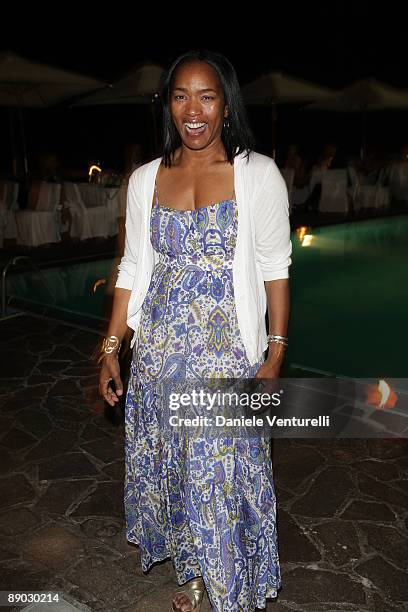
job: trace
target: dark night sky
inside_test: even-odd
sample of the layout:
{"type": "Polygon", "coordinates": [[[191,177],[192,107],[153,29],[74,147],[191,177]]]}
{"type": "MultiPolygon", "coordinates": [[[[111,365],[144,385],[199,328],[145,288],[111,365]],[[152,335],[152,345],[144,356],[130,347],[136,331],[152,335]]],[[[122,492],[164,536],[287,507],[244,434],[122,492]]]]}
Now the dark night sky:
{"type": "MultiPolygon", "coordinates": [[[[31,28],[22,28],[17,13],[2,33],[0,45],[3,49],[9,48],[31,58],[75,69],[110,81],[141,60],[152,59],[167,65],[178,54],[190,48],[205,47],[223,52],[235,66],[241,83],[250,80],[269,68],[278,69],[334,87],[341,87],[358,77],[373,76],[397,85],[408,87],[405,52],[407,34],[405,13],[402,2],[348,1],[298,3],[297,2],[268,4],[268,13],[264,5],[252,4],[252,10],[229,3],[221,5],[219,15],[215,14],[216,3],[189,5],[180,3],[171,9],[163,10],[158,2],[140,17],[137,5],[111,4],[95,6],[94,17],[86,19],[79,12],[69,13],[69,5],[52,5],[52,15],[61,11],[61,19],[49,15],[41,19],[35,18],[31,28]]],[[[25,22],[30,24],[30,17],[24,10],[25,22]]]]}
{"type": "MultiPolygon", "coordinates": [[[[268,5],[252,3],[247,5],[211,3],[175,4],[165,10],[157,2],[141,15],[138,5],[122,4],[94,5],[92,20],[72,5],[53,4],[47,17],[38,18],[38,8],[32,17],[24,7],[24,25],[19,14],[12,15],[2,30],[0,49],[8,49],[34,60],[85,73],[107,81],[114,81],[142,60],[153,60],[167,67],[178,54],[193,48],[207,48],[224,53],[235,66],[241,86],[268,70],[278,70],[331,87],[340,88],[359,78],[373,77],[393,85],[408,88],[408,72],[406,66],[406,20],[402,2],[348,1],[341,2],[317,2],[268,5]]],[[[101,150],[110,152],[106,157],[119,159],[124,143],[139,138],[140,126],[146,119],[141,109],[108,109],[84,110],[47,124],[35,112],[27,114],[27,130],[29,145],[33,151],[41,138],[43,148],[59,148],[72,151],[71,159],[76,156],[75,150],[80,148],[89,159],[101,150]]],[[[278,143],[294,140],[308,148],[318,148],[326,138],[339,139],[344,134],[344,148],[358,150],[361,127],[358,118],[311,118],[305,119],[282,108],[278,130],[278,143]]],[[[389,113],[370,120],[376,129],[369,128],[370,138],[395,149],[405,137],[406,114],[389,117],[389,113]]],[[[256,136],[266,152],[270,139],[270,109],[260,109],[251,118],[256,136]]]]}

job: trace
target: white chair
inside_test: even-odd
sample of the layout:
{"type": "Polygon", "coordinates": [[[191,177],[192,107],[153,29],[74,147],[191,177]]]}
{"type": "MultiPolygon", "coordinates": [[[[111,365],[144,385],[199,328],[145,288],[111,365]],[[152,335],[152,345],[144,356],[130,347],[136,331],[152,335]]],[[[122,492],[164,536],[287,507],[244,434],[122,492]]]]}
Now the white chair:
{"type": "Polygon", "coordinates": [[[105,238],[111,235],[112,227],[112,215],[107,204],[107,192],[103,187],[90,183],[79,183],[77,185],[83,207],[86,209],[86,215],[89,221],[90,230],[92,238],[105,238]]]}
{"type": "Polygon", "coordinates": [[[380,210],[384,210],[388,207],[391,198],[389,189],[383,185],[385,178],[384,170],[380,172],[377,182],[373,185],[363,184],[357,174],[354,168],[349,167],[348,170],[351,183],[351,187],[349,189],[352,193],[354,211],[358,211],[362,209],[372,208],[380,210]]]}
{"type": "Polygon", "coordinates": [[[90,217],[87,209],[84,204],[77,184],[73,182],[64,181],[62,191],[62,207],[68,209],[70,218],[69,229],[69,235],[73,238],[77,238],[80,240],[85,240],[94,237],[91,226],[90,217]]]}
{"type": "Polygon", "coordinates": [[[349,197],[353,204],[353,208],[355,212],[360,208],[360,202],[358,197],[360,186],[360,180],[358,174],[356,170],[352,165],[347,167],[348,180],[348,184],[347,193],[349,197]]]}
{"type": "Polygon", "coordinates": [[[309,184],[304,186],[300,188],[296,187],[293,188],[292,201],[293,199],[293,206],[296,206],[304,204],[304,203],[310,195],[311,191],[310,192],[310,188],[309,184]]]}
{"type": "Polygon", "coordinates": [[[348,181],[347,176],[347,171],[342,169],[328,169],[323,173],[321,178],[322,188],[319,209],[322,212],[335,212],[348,213],[348,208],[347,185],[348,181]]]}
{"type": "Polygon", "coordinates": [[[382,210],[385,210],[390,205],[391,199],[391,193],[388,187],[382,185],[380,181],[377,186],[377,190],[375,196],[375,208],[382,210]]]}
{"type": "Polygon", "coordinates": [[[295,170],[293,168],[285,167],[281,169],[281,173],[285,181],[288,193],[289,207],[289,211],[292,211],[293,202],[294,178],[295,174],[295,170]]]}
{"type": "Polygon", "coordinates": [[[325,167],[321,168],[314,168],[312,171],[309,183],[310,194],[311,193],[316,185],[322,182],[322,179],[325,173],[329,170],[325,167]]]}
{"type": "Polygon", "coordinates": [[[406,161],[392,163],[388,171],[388,179],[389,187],[393,200],[404,202],[408,202],[408,162],[406,161]]]}
{"type": "Polygon", "coordinates": [[[388,167],[383,167],[379,172],[377,181],[375,185],[376,189],[374,199],[374,208],[380,210],[385,210],[389,205],[391,201],[391,192],[389,187],[384,185],[388,180],[388,167]]]}
{"type": "Polygon", "coordinates": [[[121,189],[121,187],[105,187],[106,192],[107,204],[108,209],[110,218],[110,223],[109,236],[114,236],[118,234],[118,227],[119,205],[119,200],[121,189]]]}
{"type": "MultiPolygon", "coordinates": [[[[35,204],[33,209],[17,211],[15,216],[17,228],[17,240],[18,244],[30,247],[38,246],[44,244],[61,242],[61,207],[60,203],[61,187],[61,183],[54,183],[41,181],[35,204]]],[[[32,184],[31,191],[35,188],[32,184]]]]}
{"type": "Polygon", "coordinates": [[[0,183],[0,246],[3,246],[3,239],[10,239],[17,240],[17,228],[15,218],[15,213],[18,208],[18,201],[19,183],[7,180],[2,180],[0,183]]]}

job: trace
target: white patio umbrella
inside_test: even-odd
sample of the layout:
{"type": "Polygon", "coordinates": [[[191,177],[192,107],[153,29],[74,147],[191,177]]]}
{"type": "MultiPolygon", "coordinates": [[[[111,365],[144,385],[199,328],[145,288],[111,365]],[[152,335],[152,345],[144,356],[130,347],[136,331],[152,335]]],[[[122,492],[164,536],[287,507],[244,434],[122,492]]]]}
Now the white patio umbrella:
{"type": "Polygon", "coordinates": [[[32,61],[10,51],[0,53],[0,105],[17,109],[19,113],[21,135],[22,141],[25,173],[28,173],[27,157],[22,114],[22,108],[46,108],[54,106],[69,98],[88,92],[98,90],[107,85],[103,82],[87,76],[48,65],[32,61]]]}
{"type": "Polygon", "coordinates": [[[71,107],[82,106],[119,104],[139,104],[150,103],[151,99],[159,90],[160,82],[164,69],[159,65],[149,62],[136,66],[124,76],[111,84],[108,88],[85,96],[70,105],[71,107]]]}
{"type": "Polygon", "coordinates": [[[264,74],[255,80],[243,86],[241,90],[245,104],[252,105],[271,106],[272,110],[272,126],[273,156],[275,159],[276,145],[277,104],[313,101],[328,98],[332,93],[331,89],[310,82],[287,75],[281,72],[276,72],[272,71],[264,74]]]}
{"type": "Polygon", "coordinates": [[[160,83],[164,70],[163,66],[150,62],[146,62],[137,65],[109,87],[102,91],[97,92],[93,94],[84,96],[72,104],[71,107],[96,105],[101,106],[105,105],[140,104],[146,104],[150,105],[153,119],[154,147],[157,148],[157,132],[155,108],[154,104],[158,98],[158,94],[160,87],[160,83]]]}
{"type": "Polygon", "coordinates": [[[395,109],[400,110],[408,109],[408,92],[371,78],[367,78],[353,83],[345,88],[332,93],[330,97],[324,100],[307,105],[301,110],[314,111],[351,112],[359,112],[362,116],[362,133],[360,155],[362,159],[365,155],[366,145],[367,123],[367,112],[387,110],[395,109]]]}

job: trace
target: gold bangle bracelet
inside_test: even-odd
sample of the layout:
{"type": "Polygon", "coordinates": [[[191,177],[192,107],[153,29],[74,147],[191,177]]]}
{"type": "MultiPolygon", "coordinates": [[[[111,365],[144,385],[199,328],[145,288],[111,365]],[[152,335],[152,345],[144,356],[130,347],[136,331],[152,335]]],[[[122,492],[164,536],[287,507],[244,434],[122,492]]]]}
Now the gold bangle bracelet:
{"type": "Polygon", "coordinates": [[[118,337],[114,335],[110,335],[112,336],[105,337],[102,344],[102,350],[106,353],[111,353],[116,350],[120,351],[119,350],[121,345],[120,341],[118,337]]]}
{"type": "Polygon", "coordinates": [[[121,343],[118,337],[114,335],[111,335],[103,339],[98,360],[98,365],[102,361],[105,356],[114,352],[119,353],[121,347],[121,343]]]}

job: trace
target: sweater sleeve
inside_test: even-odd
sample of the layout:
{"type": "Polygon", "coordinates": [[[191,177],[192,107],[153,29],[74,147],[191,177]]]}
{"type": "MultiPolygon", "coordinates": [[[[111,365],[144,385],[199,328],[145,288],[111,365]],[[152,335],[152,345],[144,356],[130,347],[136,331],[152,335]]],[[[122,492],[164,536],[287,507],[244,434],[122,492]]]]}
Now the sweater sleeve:
{"type": "Polygon", "coordinates": [[[273,159],[270,158],[264,179],[255,197],[254,212],[256,258],[262,273],[263,280],[267,281],[288,278],[289,274],[288,269],[291,263],[292,245],[290,238],[289,207],[286,184],[273,159]]]}
{"type": "Polygon", "coordinates": [[[128,289],[132,290],[137,265],[140,256],[139,252],[141,248],[141,236],[140,236],[142,221],[141,207],[138,194],[137,183],[137,170],[135,170],[129,180],[127,191],[126,205],[125,242],[124,253],[118,266],[118,275],[115,287],[128,289]]]}

